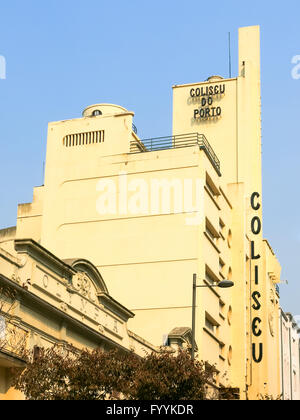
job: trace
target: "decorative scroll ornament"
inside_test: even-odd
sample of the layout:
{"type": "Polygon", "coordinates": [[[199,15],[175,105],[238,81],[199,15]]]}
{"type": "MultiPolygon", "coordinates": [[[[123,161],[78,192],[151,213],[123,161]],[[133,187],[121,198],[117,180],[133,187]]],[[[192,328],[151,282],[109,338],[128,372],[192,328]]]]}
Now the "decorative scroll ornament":
{"type": "Polygon", "coordinates": [[[68,310],[68,306],[65,302],[61,302],[60,305],[61,310],[65,312],[69,311],[68,310]]]}
{"type": "Polygon", "coordinates": [[[72,283],[74,287],[80,294],[95,303],[97,299],[97,295],[95,287],[92,282],[87,276],[85,273],[77,273],[73,278],[72,283]]]}
{"type": "Polygon", "coordinates": [[[19,284],[21,283],[21,278],[19,276],[18,277],[16,273],[13,273],[11,277],[11,279],[15,282],[19,284]]]}

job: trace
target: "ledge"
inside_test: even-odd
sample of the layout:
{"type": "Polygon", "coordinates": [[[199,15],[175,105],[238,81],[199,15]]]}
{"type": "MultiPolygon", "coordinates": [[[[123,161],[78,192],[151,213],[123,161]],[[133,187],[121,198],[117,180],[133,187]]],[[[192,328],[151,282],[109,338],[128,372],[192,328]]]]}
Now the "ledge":
{"type": "Polygon", "coordinates": [[[205,279],[203,280],[204,282],[213,293],[220,299],[221,297],[215,289],[215,288],[210,286],[212,285],[205,279]]]}
{"type": "Polygon", "coordinates": [[[205,327],[203,327],[203,330],[213,339],[220,345],[223,344],[214,334],[205,327]]]}
{"type": "Polygon", "coordinates": [[[77,272],[72,267],[65,263],[49,251],[33,240],[31,239],[17,239],[14,241],[15,249],[18,253],[23,253],[27,254],[31,257],[54,271],[55,273],[64,278],[71,278],[77,272]]]}
{"type": "Polygon", "coordinates": [[[205,191],[206,191],[213,202],[219,211],[221,211],[221,209],[219,205],[218,204],[209,190],[206,185],[204,187],[205,191]]]}
{"type": "Polygon", "coordinates": [[[204,233],[203,231],[205,237],[208,239],[211,244],[215,249],[218,253],[219,254],[221,254],[221,252],[217,246],[212,240],[208,234],[204,231],[204,233]]]}

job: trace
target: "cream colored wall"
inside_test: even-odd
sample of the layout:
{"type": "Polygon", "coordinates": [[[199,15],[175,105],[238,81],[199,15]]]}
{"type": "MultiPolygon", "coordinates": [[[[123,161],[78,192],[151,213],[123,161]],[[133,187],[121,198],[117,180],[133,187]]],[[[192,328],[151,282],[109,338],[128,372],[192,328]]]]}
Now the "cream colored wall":
{"type": "MultiPolygon", "coordinates": [[[[183,327],[191,326],[192,275],[198,273],[198,282],[202,282],[208,269],[219,279],[227,278],[231,271],[235,287],[231,290],[213,292],[208,289],[197,289],[196,337],[200,357],[218,366],[221,377],[227,371],[227,379],[222,381],[241,388],[241,397],[256,399],[259,393],[271,392],[275,397],[279,394],[278,367],[278,356],[274,349],[278,344],[278,332],[275,327],[274,338],[269,335],[270,291],[280,279],[280,270],[275,258],[265,245],[262,231],[256,236],[251,231],[251,219],[257,215],[262,222],[262,207],[256,212],[249,206],[252,192],[258,192],[262,201],[261,159],[260,70],[259,27],[250,27],[239,30],[239,76],[234,79],[213,78],[204,83],[173,86],[173,135],[196,132],[204,134],[221,162],[221,178],[217,173],[203,151],[196,147],[144,153],[130,154],[130,143],[135,137],[132,132],[132,114],[122,107],[100,104],[87,108],[82,119],[49,123],[46,169],[44,193],[38,192],[35,210],[24,207],[19,209],[18,235],[29,234],[32,229],[36,238],[40,237],[42,245],[62,258],[85,257],[94,263],[102,273],[111,295],[134,312],[137,316],[129,322],[129,327],[158,346],[162,343],[162,337],[176,326],[183,327]],[[97,188],[99,180],[110,180],[118,184],[120,172],[127,175],[127,182],[141,180],[148,185],[153,178],[171,180],[198,179],[202,181],[199,210],[201,221],[197,226],[186,226],[186,214],[159,211],[155,214],[130,214],[127,210],[122,213],[99,215],[96,206],[99,195],[97,188]],[[192,116],[200,101],[190,98],[191,89],[220,86],[225,84],[225,94],[213,96],[213,105],[222,107],[222,116],[206,121],[195,121],[192,116]],[[256,287],[254,267],[257,262],[259,269],[259,289],[262,307],[257,313],[262,321],[263,336],[257,340],[252,336],[251,327],[253,316],[251,294],[256,287]],[[105,132],[105,139],[103,143],[67,147],[62,142],[66,135],[100,130],[105,132]],[[263,340],[264,358],[260,365],[252,360],[251,347],[253,342],[263,340]],[[212,242],[204,232],[206,218],[218,234],[212,242]],[[215,334],[204,329],[206,313],[216,324],[215,334]],[[251,241],[255,241],[255,249],[262,257],[259,262],[251,261],[251,241]],[[216,193],[213,198],[205,186],[207,174],[215,187],[216,193]],[[92,111],[102,107],[103,116],[90,117],[92,111]],[[225,223],[224,231],[220,234],[219,218],[225,223]],[[221,275],[219,262],[220,257],[225,264],[221,275]],[[231,247],[227,244],[229,230],[232,235],[231,247]],[[38,209],[43,211],[42,222],[38,219],[38,209]],[[231,310],[232,314],[231,326],[227,318],[231,310]],[[220,316],[220,299],[224,304],[220,316]],[[269,272],[274,272],[275,276],[269,276],[269,272]]],[[[119,199],[121,193],[118,187],[114,195],[119,199]]]]}
{"type": "Polygon", "coordinates": [[[34,188],[33,193],[33,199],[32,203],[22,204],[18,205],[17,223],[17,227],[16,238],[31,238],[40,243],[41,237],[41,229],[43,210],[44,186],[34,188]]]}
{"type": "MultiPolygon", "coordinates": [[[[50,250],[57,252],[56,232],[76,206],[84,209],[90,199],[89,192],[89,184],[99,177],[99,173],[106,162],[111,155],[119,155],[129,152],[130,140],[132,136],[132,121],[133,113],[121,111],[118,106],[113,114],[108,114],[98,117],[87,117],[80,119],[49,124],[45,176],[45,187],[47,191],[44,201],[44,206],[41,243],[50,250]],[[80,133],[93,132],[104,131],[104,140],[99,143],[77,146],[67,147],[63,144],[63,140],[66,135],[80,133]],[[65,190],[69,187],[68,183],[72,183],[78,179],[85,179],[80,186],[76,185],[73,188],[73,195],[65,196],[65,190]]],[[[91,204],[95,206],[95,200],[91,204]]]]}

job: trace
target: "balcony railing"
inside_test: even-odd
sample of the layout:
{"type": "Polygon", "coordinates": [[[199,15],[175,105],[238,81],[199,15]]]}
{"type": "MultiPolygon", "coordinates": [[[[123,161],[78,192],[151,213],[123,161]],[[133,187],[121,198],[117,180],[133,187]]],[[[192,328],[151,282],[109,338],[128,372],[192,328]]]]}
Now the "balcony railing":
{"type": "Polygon", "coordinates": [[[216,155],[205,136],[203,134],[195,133],[188,134],[178,135],[173,136],[152,138],[144,139],[139,141],[135,140],[131,142],[130,147],[130,152],[133,153],[148,152],[190,147],[198,145],[200,149],[204,151],[219,175],[221,177],[220,166],[220,162],[216,155]]]}
{"type": "Polygon", "coordinates": [[[137,136],[138,132],[137,128],[133,123],[132,125],[132,130],[137,136]]]}

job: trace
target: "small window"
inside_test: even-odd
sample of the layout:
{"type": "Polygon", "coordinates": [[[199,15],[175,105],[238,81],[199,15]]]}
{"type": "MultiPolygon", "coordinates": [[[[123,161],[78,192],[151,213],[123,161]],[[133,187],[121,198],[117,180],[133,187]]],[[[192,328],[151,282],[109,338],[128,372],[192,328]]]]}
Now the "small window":
{"type": "Polygon", "coordinates": [[[99,110],[94,110],[92,114],[94,116],[98,116],[102,115],[102,112],[99,110]]]}
{"type": "Polygon", "coordinates": [[[206,266],[205,273],[205,279],[208,283],[213,284],[218,283],[220,280],[208,266],[206,266]]]}
{"type": "Polygon", "coordinates": [[[214,183],[208,174],[206,172],[206,187],[211,195],[212,195],[214,199],[218,199],[217,198],[220,194],[219,190],[218,189],[215,185],[214,183]]]}
{"type": "Polygon", "coordinates": [[[224,222],[220,219],[219,220],[219,229],[220,233],[224,239],[225,233],[225,226],[224,222]]]}
{"type": "Polygon", "coordinates": [[[209,221],[210,220],[206,219],[206,233],[213,242],[215,243],[217,238],[219,237],[219,235],[215,228],[213,226],[209,221]]]}
{"type": "Polygon", "coordinates": [[[215,326],[207,317],[205,320],[205,324],[206,328],[212,332],[213,333],[215,333],[215,326]]]}
{"type": "Polygon", "coordinates": [[[212,284],[212,285],[216,283],[216,280],[209,274],[211,273],[206,272],[205,278],[208,283],[212,284]]]}
{"type": "Polygon", "coordinates": [[[221,258],[219,260],[219,270],[222,275],[224,275],[225,268],[225,264],[221,258]]]}
{"type": "Polygon", "coordinates": [[[221,315],[224,316],[225,310],[225,304],[224,302],[220,300],[219,303],[219,310],[221,315]]]}
{"type": "Polygon", "coordinates": [[[220,344],[219,347],[220,352],[220,356],[224,359],[225,359],[225,350],[226,348],[224,344],[220,344]]]}

